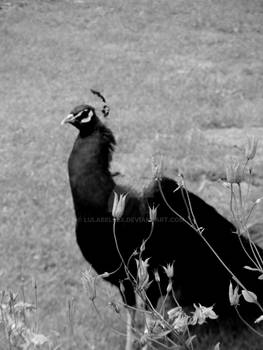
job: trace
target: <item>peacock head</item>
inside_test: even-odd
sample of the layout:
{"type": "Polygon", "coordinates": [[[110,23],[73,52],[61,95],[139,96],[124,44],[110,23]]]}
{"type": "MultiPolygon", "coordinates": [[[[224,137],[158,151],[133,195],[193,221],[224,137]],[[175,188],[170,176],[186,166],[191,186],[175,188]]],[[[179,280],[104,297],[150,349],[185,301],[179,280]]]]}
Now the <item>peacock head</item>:
{"type": "Polygon", "coordinates": [[[68,116],[62,120],[61,124],[63,125],[68,123],[74,126],[78,129],[80,130],[84,128],[89,128],[98,122],[99,120],[96,114],[95,108],[89,105],[79,105],[74,108],[73,109],[68,116]]]}
{"type": "Polygon", "coordinates": [[[63,119],[61,123],[62,125],[67,123],[71,124],[81,131],[84,130],[89,130],[93,128],[98,124],[100,123],[100,120],[97,114],[97,113],[102,114],[103,117],[107,117],[110,111],[109,107],[106,103],[105,99],[101,93],[95,90],[91,90],[92,93],[98,97],[103,101],[103,105],[101,109],[98,109],[90,105],[86,104],[82,104],[75,107],[66,118],[63,119]]]}

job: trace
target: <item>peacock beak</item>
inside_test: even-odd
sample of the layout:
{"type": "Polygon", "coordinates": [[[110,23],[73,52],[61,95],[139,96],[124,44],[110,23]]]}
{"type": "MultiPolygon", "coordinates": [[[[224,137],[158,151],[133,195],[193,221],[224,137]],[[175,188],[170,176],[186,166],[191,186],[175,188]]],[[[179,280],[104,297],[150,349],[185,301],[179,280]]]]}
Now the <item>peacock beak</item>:
{"type": "Polygon", "coordinates": [[[67,123],[70,123],[74,121],[75,117],[73,114],[70,114],[64,118],[61,122],[61,125],[63,125],[67,123]]]}

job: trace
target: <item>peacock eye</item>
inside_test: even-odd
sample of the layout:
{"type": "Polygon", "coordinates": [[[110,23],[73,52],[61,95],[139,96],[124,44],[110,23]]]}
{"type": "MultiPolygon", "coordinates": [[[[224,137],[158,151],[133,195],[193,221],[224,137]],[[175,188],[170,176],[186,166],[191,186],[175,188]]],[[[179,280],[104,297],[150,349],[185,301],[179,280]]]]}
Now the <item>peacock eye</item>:
{"type": "Polygon", "coordinates": [[[88,123],[90,121],[94,114],[92,110],[91,109],[88,113],[88,116],[80,120],[81,123],[88,123]]]}

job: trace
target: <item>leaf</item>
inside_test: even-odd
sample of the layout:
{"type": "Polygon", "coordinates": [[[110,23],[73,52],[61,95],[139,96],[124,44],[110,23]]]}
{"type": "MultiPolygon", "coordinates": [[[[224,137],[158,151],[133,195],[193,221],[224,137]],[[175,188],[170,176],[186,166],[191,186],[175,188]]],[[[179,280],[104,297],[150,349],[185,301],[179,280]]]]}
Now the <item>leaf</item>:
{"type": "Polygon", "coordinates": [[[213,350],[220,350],[220,342],[219,342],[215,345],[213,350]]]}
{"type": "Polygon", "coordinates": [[[263,274],[261,274],[258,278],[259,280],[263,280],[263,274]]]}
{"type": "Polygon", "coordinates": [[[253,268],[249,266],[244,266],[245,269],[252,271],[258,271],[258,268],[253,268]]]}
{"type": "Polygon", "coordinates": [[[257,298],[256,294],[250,291],[246,290],[242,290],[242,294],[245,300],[250,303],[255,303],[257,302],[257,298]]]}
{"type": "Polygon", "coordinates": [[[263,315],[259,316],[254,322],[254,323],[258,323],[262,321],[263,321],[263,315]]]}

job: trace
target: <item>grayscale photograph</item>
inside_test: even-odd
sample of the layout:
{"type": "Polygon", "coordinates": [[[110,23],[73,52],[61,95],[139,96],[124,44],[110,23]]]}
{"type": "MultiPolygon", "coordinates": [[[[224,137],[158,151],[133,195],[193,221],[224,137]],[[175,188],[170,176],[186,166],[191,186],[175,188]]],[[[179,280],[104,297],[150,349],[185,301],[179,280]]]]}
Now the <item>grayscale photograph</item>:
{"type": "Polygon", "coordinates": [[[263,350],[263,0],[0,0],[0,162],[0,350],[263,350]]]}

